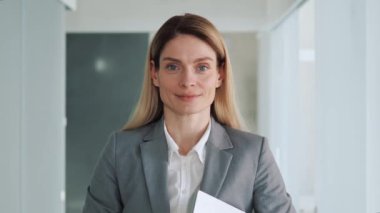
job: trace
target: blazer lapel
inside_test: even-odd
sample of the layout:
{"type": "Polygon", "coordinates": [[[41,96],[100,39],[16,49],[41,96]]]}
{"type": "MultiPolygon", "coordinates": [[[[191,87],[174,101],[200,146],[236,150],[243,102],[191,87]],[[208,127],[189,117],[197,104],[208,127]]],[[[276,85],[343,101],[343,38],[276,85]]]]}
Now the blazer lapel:
{"type": "Polygon", "coordinates": [[[152,130],[144,139],[145,142],[140,145],[141,149],[142,156],[142,160],[144,171],[145,179],[148,190],[150,202],[151,204],[152,212],[169,212],[170,210],[168,194],[167,189],[167,172],[168,160],[167,147],[163,126],[163,122],[162,118],[158,123],[157,121],[152,130]]]}
{"type": "Polygon", "coordinates": [[[212,125],[209,140],[206,146],[206,157],[204,173],[201,184],[200,190],[205,192],[217,198],[221,189],[228,172],[229,167],[232,159],[233,155],[225,150],[233,147],[228,135],[223,127],[212,119],[212,125]]]}

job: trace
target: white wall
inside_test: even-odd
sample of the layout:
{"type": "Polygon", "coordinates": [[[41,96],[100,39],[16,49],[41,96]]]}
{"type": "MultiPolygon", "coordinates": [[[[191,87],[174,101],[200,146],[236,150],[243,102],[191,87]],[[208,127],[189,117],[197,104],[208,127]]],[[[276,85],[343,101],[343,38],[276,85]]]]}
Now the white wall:
{"type": "Polygon", "coordinates": [[[317,62],[318,123],[318,183],[317,187],[318,207],[321,212],[365,212],[369,213],[380,212],[380,159],[379,155],[380,145],[379,141],[380,113],[380,88],[378,83],[380,79],[380,26],[378,22],[380,18],[380,2],[375,0],[357,1],[322,1],[316,1],[316,30],[317,48],[316,52],[317,62]]]}
{"type": "Polygon", "coordinates": [[[367,102],[366,111],[367,140],[366,153],[366,167],[367,183],[366,187],[367,191],[366,195],[367,201],[367,213],[380,212],[380,153],[380,144],[379,140],[380,136],[380,62],[380,26],[379,22],[380,18],[380,0],[367,0],[366,13],[366,57],[367,55],[366,64],[366,104],[367,102]]]}
{"type": "Polygon", "coordinates": [[[256,31],[266,27],[274,22],[286,12],[297,0],[284,0],[280,1],[276,0],[236,0],[232,1],[228,0],[201,0],[203,1],[192,0],[115,0],[111,2],[99,0],[80,0],[76,11],[67,13],[67,32],[150,32],[154,31],[166,20],[171,16],[188,12],[199,14],[204,16],[211,20],[220,30],[225,32],[238,31],[256,31]]]}
{"type": "Polygon", "coordinates": [[[237,105],[241,113],[248,131],[257,132],[257,60],[258,56],[257,49],[257,43],[256,34],[247,32],[243,33],[224,33],[223,35],[230,55],[235,85],[235,96],[237,103],[237,105]]]}
{"type": "Polygon", "coordinates": [[[375,0],[359,1],[316,1],[316,30],[309,29],[307,34],[301,29],[313,26],[313,19],[308,24],[303,14],[312,14],[314,11],[300,12],[298,23],[294,21],[294,16],[290,16],[283,24],[276,29],[261,35],[259,82],[259,130],[270,137],[272,146],[290,192],[293,196],[297,209],[306,209],[311,211],[315,198],[318,211],[323,213],[348,212],[366,212],[371,213],[380,211],[380,158],[378,152],[380,148],[379,138],[380,130],[380,87],[378,83],[380,79],[380,28],[379,22],[380,2],[375,0]],[[313,58],[313,44],[314,32],[316,41],[316,63],[315,74],[313,64],[304,63],[313,58]],[[301,48],[299,53],[300,67],[293,67],[289,65],[296,62],[294,49],[301,48]],[[313,72],[302,72],[305,68],[313,72]],[[292,35],[298,29],[300,34],[292,35]],[[300,40],[298,44],[294,40],[300,40]]]}
{"type": "Polygon", "coordinates": [[[315,153],[314,155],[315,137],[314,125],[315,121],[314,103],[315,92],[314,63],[313,59],[307,61],[303,56],[304,48],[313,49],[313,41],[308,42],[304,41],[304,34],[307,34],[309,29],[303,29],[305,19],[310,19],[310,13],[313,7],[308,6],[308,9],[304,12],[307,16],[298,13],[297,11],[284,20],[280,26],[267,32],[263,33],[258,36],[260,43],[259,55],[260,55],[258,77],[259,90],[258,95],[258,128],[260,133],[268,137],[270,144],[285,181],[287,189],[293,199],[297,212],[313,212],[315,206],[314,197],[315,153]]]}
{"type": "Polygon", "coordinates": [[[61,193],[64,189],[64,148],[65,140],[63,123],[65,115],[65,44],[64,7],[59,1],[45,0],[34,1],[18,0],[2,0],[0,4],[0,61],[0,116],[0,139],[1,143],[0,154],[0,168],[1,172],[0,181],[0,212],[25,213],[64,213],[64,206],[61,197],[61,193]]]}
{"type": "Polygon", "coordinates": [[[22,89],[20,85],[22,65],[21,64],[21,49],[22,45],[21,26],[22,21],[21,16],[21,1],[0,1],[0,28],[1,30],[0,37],[0,124],[1,139],[0,140],[0,168],[1,172],[0,179],[0,212],[12,212],[19,213],[21,208],[21,194],[20,190],[21,174],[21,123],[21,99],[22,89]]]}
{"type": "MultiPolygon", "coordinates": [[[[380,87],[378,83],[380,79],[380,24],[380,2],[375,0],[358,1],[334,0],[317,0],[315,4],[315,33],[316,46],[315,55],[315,74],[307,74],[300,72],[307,64],[292,68],[291,63],[296,63],[294,49],[305,47],[310,49],[309,40],[302,40],[302,28],[301,34],[293,35],[296,28],[306,24],[301,11],[298,23],[294,21],[294,16],[290,16],[284,23],[275,30],[262,34],[260,38],[259,89],[259,130],[272,138],[272,146],[283,173],[289,190],[293,196],[297,209],[306,204],[312,204],[313,199],[303,199],[303,195],[314,194],[318,212],[326,213],[345,212],[350,213],[365,212],[369,213],[380,212],[380,159],[379,155],[380,145],[380,87]],[[316,185],[312,186],[313,182],[304,179],[310,169],[314,172],[316,185]],[[312,159],[315,154],[315,168],[307,163],[312,159]],[[294,42],[299,35],[300,43],[294,42]],[[311,99],[315,94],[315,100],[311,99]]],[[[308,59],[308,51],[299,51],[300,59],[308,59]]]]}
{"type": "Polygon", "coordinates": [[[366,109],[367,103],[366,92],[366,50],[367,46],[366,35],[366,1],[344,0],[318,0],[316,4],[316,70],[317,92],[317,145],[318,149],[317,160],[317,191],[318,211],[325,213],[345,212],[349,213],[366,212],[366,153],[367,135],[366,109]]]}

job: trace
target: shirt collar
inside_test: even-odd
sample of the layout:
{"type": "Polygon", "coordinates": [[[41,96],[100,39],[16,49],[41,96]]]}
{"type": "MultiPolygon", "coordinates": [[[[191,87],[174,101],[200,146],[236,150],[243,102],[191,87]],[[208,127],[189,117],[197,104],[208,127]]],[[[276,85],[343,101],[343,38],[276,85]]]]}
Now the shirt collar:
{"type": "MultiPolygon", "coordinates": [[[[205,148],[206,143],[210,135],[211,127],[211,121],[210,121],[206,130],[202,136],[189,153],[193,152],[193,151],[197,153],[199,159],[204,165],[205,157],[206,157],[205,148]]],[[[167,143],[168,144],[169,158],[170,160],[171,155],[175,153],[178,155],[180,155],[178,149],[179,151],[179,147],[178,146],[167,130],[165,122],[164,123],[164,130],[167,143]]]]}

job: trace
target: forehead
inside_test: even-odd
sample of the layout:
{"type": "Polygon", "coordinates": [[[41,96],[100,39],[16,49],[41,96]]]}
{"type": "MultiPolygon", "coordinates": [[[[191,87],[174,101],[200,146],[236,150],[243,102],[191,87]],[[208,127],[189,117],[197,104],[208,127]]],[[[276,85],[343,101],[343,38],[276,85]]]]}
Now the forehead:
{"type": "Polygon", "coordinates": [[[181,59],[194,59],[202,57],[204,58],[207,57],[213,59],[211,60],[216,60],[216,53],[212,47],[209,44],[193,35],[181,34],[167,42],[162,51],[160,57],[160,59],[167,57],[171,57],[181,59]]]}

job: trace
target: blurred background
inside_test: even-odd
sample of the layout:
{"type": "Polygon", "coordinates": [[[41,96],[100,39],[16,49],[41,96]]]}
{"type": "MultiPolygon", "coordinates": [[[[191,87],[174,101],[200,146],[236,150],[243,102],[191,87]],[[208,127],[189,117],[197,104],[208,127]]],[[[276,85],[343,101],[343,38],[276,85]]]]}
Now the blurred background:
{"type": "Polygon", "coordinates": [[[224,36],[231,56],[238,103],[250,131],[267,137],[297,211],[301,213],[380,213],[380,70],[380,0],[374,0],[217,0],[114,0],[110,1],[90,0],[0,0],[0,213],[80,213],[83,206],[86,189],[99,154],[111,133],[119,129],[127,120],[139,96],[146,54],[150,39],[165,20],[174,15],[190,12],[204,16],[214,23],[224,36]]]}

